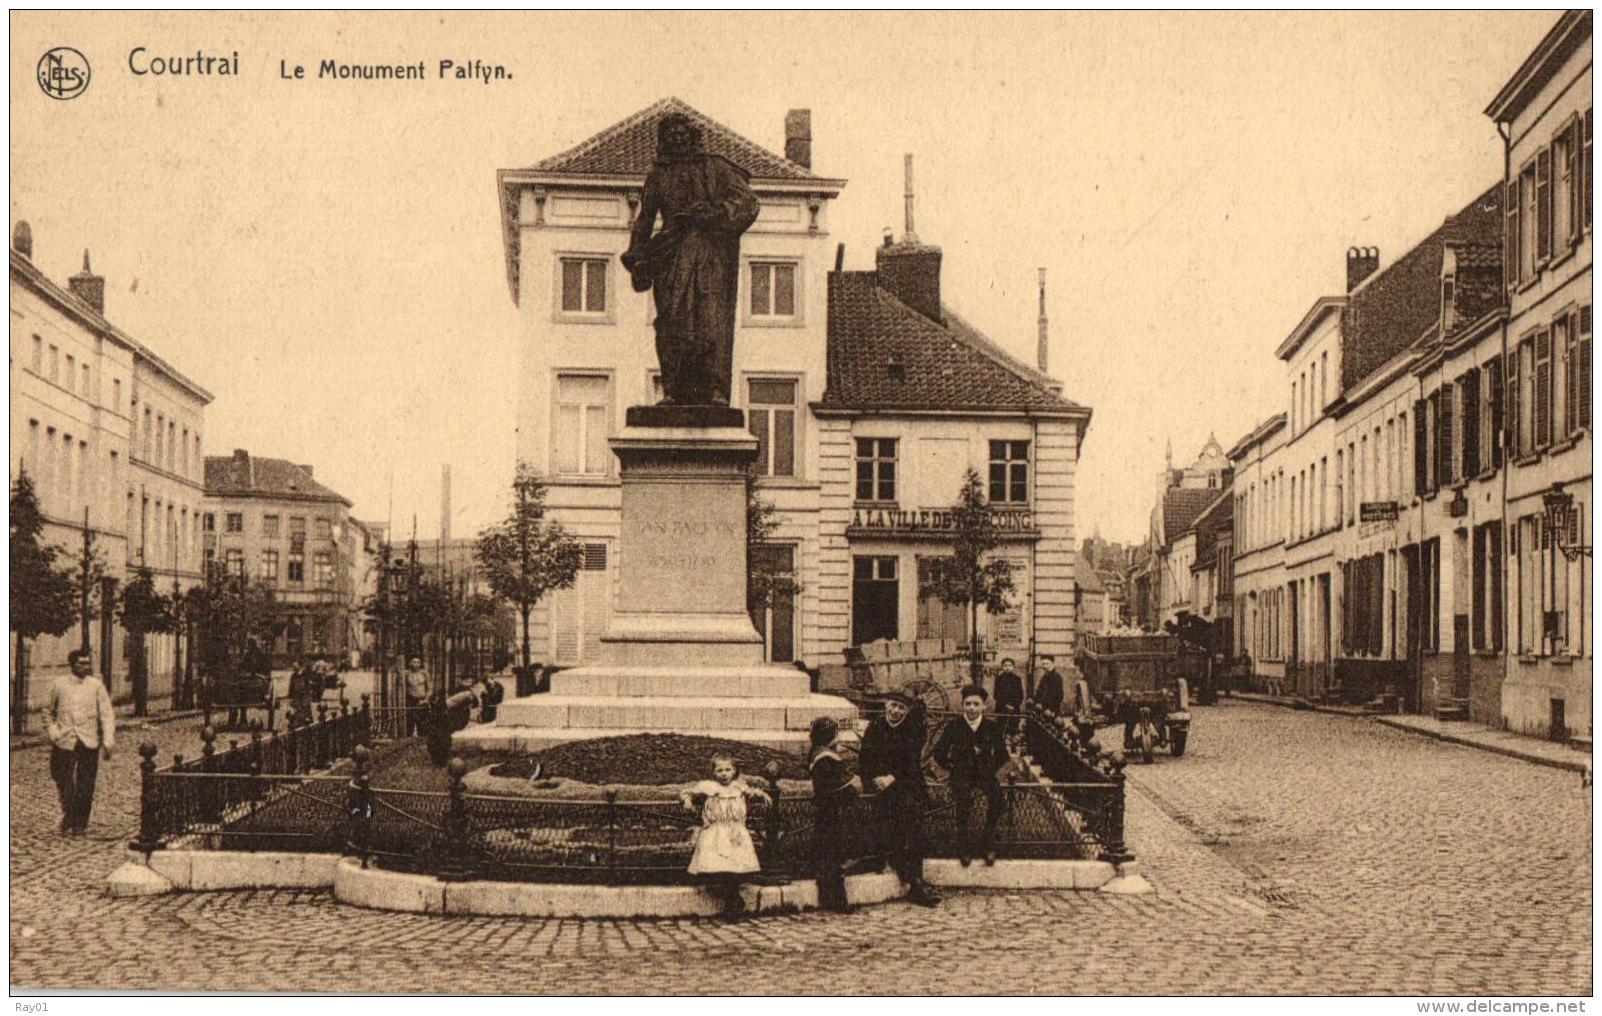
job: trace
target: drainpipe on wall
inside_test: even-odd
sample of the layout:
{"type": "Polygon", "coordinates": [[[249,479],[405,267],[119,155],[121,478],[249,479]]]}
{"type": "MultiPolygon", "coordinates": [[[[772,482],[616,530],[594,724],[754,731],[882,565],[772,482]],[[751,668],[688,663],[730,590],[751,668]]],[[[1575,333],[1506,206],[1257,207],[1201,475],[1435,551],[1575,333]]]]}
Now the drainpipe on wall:
{"type": "MultiPolygon", "coordinates": [[[[1505,414],[1508,379],[1506,371],[1511,313],[1511,292],[1507,295],[1507,311],[1501,322],[1501,357],[1504,386],[1502,396],[1504,415],[1503,426],[1496,438],[1502,447],[1501,490],[1501,520],[1503,541],[1500,556],[1503,616],[1502,621],[1502,645],[1503,689],[1499,689],[1499,726],[1506,728],[1506,711],[1503,693],[1511,675],[1512,640],[1509,636],[1509,619],[1514,616],[1510,593],[1509,549],[1511,545],[1508,511],[1508,479],[1511,467],[1511,455],[1505,439],[1510,423],[1516,429],[1517,421],[1507,421],[1505,414]]],[[[1499,121],[1495,126],[1504,143],[1504,170],[1501,198],[1504,203],[1502,219],[1504,230],[1503,259],[1508,254],[1505,233],[1508,211],[1505,207],[1510,179],[1511,159],[1511,132],[1508,124],[1499,121]]],[[[1509,266],[1504,262],[1504,288],[1506,292],[1509,266]]]]}

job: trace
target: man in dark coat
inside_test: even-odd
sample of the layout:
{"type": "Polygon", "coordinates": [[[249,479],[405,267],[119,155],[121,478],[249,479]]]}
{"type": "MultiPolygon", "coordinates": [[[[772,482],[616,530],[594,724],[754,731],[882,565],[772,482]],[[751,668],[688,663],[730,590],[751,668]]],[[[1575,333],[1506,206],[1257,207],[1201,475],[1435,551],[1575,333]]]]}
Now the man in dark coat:
{"type": "Polygon", "coordinates": [[[875,793],[882,850],[899,876],[909,887],[908,900],[923,906],[936,906],[940,898],[923,880],[923,863],[927,846],[923,829],[923,819],[929,797],[921,764],[926,731],[923,703],[898,690],[886,700],[883,714],[871,721],[861,741],[859,764],[865,790],[875,793]]]}
{"type": "Polygon", "coordinates": [[[1041,664],[1044,670],[1033,696],[1035,702],[1042,707],[1050,710],[1055,714],[1061,714],[1065,691],[1063,677],[1056,669],[1054,656],[1044,654],[1041,658],[1041,664]]]}
{"type": "Polygon", "coordinates": [[[1024,679],[1016,672],[1014,659],[1004,658],[1002,662],[1002,669],[996,676],[994,684],[994,698],[997,716],[1002,722],[1007,735],[1015,733],[1025,697],[1024,679]]]}
{"type": "Polygon", "coordinates": [[[621,256],[637,292],[654,289],[656,343],[666,404],[729,405],[739,270],[739,240],[759,214],[759,204],[748,184],[748,173],[725,158],[702,151],[699,127],[688,116],[675,112],[658,121],[656,164],[647,176],[628,251],[621,256]],[[663,220],[662,231],[652,234],[659,211],[663,220]]]}
{"type": "Polygon", "coordinates": [[[819,905],[824,909],[844,913],[853,910],[848,901],[842,867],[847,855],[848,830],[852,819],[852,802],[858,797],[851,773],[837,751],[838,724],[830,717],[818,717],[811,724],[809,766],[813,787],[814,817],[812,848],[813,868],[819,895],[819,905]]]}
{"type": "Polygon", "coordinates": [[[994,835],[1001,814],[1002,792],[997,773],[1009,760],[1000,723],[985,716],[987,694],[981,686],[972,685],[962,689],[962,717],[948,721],[932,750],[935,761],[948,772],[963,843],[960,859],[964,868],[970,864],[974,850],[972,831],[972,798],[976,791],[984,795],[987,805],[983,838],[978,845],[987,865],[995,864],[994,835]]]}

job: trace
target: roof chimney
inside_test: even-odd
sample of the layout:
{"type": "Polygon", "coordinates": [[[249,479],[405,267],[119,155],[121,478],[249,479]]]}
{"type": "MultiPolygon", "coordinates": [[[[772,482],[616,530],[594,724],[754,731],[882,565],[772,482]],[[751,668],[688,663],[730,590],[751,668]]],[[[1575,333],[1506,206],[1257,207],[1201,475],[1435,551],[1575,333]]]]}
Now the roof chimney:
{"type": "Polygon", "coordinates": [[[297,466],[300,470],[304,471],[308,478],[313,478],[314,471],[312,465],[308,464],[298,464],[297,466]]]}
{"type": "Polygon", "coordinates": [[[905,155],[905,230],[901,243],[893,243],[890,231],[886,231],[886,244],[876,250],[876,267],[880,286],[917,312],[937,322],[943,322],[940,288],[940,277],[942,254],[940,247],[919,244],[915,230],[912,155],[905,155]]]}
{"type": "Polygon", "coordinates": [[[1043,374],[1048,373],[1049,327],[1046,309],[1046,268],[1040,267],[1039,273],[1038,351],[1037,349],[1038,371],[1043,374]]]}
{"type": "Polygon", "coordinates": [[[31,260],[33,253],[33,240],[31,227],[27,221],[19,220],[14,227],[12,244],[12,248],[24,257],[31,260]]]}
{"type": "Polygon", "coordinates": [[[1376,272],[1379,266],[1379,251],[1377,247],[1354,247],[1349,248],[1347,255],[1347,293],[1351,292],[1370,276],[1376,272]]]}
{"type": "Polygon", "coordinates": [[[904,233],[903,242],[907,244],[918,244],[918,240],[915,227],[913,154],[907,153],[904,157],[904,233]]]}
{"type": "Polygon", "coordinates": [[[785,142],[784,153],[787,160],[806,168],[811,168],[811,122],[809,109],[791,109],[786,114],[784,123],[785,131],[785,142]]]}
{"type": "Polygon", "coordinates": [[[72,293],[103,316],[105,307],[104,291],[106,279],[91,272],[89,251],[85,249],[82,272],[69,278],[69,288],[72,293]]]}
{"type": "Polygon", "coordinates": [[[445,463],[442,467],[441,490],[441,520],[440,537],[442,546],[449,542],[450,538],[451,516],[451,466],[445,463]]]}

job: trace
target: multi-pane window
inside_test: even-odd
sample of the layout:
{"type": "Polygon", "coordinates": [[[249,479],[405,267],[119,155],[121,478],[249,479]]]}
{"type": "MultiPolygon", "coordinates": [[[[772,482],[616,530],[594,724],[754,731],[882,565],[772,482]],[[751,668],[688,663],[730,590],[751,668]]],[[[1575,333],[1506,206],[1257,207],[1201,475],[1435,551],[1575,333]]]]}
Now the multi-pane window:
{"type": "Polygon", "coordinates": [[[610,474],[612,455],[607,443],[610,411],[610,379],[603,375],[562,374],[558,376],[552,454],[553,471],[559,474],[603,476],[610,474]]]}
{"type": "Polygon", "coordinates": [[[75,356],[70,353],[66,355],[65,384],[69,391],[76,391],[77,380],[76,361],[75,356]]]}
{"type": "Polygon", "coordinates": [[[43,370],[43,340],[38,334],[32,335],[32,369],[37,374],[42,374],[43,370]]]}
{"type": "Polygon", "coordinates": [[[896,498],[896,468],[897,440],[893,438],[857,438],[856,443],[856,500],[863,502],[894,502],[896,498]]]}
{"type": "Polygon", "coordinates": [[[290,516],[288,522],[289,532],[292,542],[303,542],[306,534],[306,519],[302,516],[290,516]]]}
{"type": "Polygon", "coordinates": [[[243,517],[242,513],[235,513],[231,512],[226,514],[225,521],[226,532],[233,533],[241,533],[243,530],[243,517]]]}
{"type": "Polygon", "coordinates": [[[753,317],[770,318],[793,318],[796,314],[796,265],[791,262],[769,262],[753,261],[750,265],[750,312],[753,317]]]}
{"type": "Polygon", "coordinates": [[[208,512],[203,514],[203,525],[202,527],[204,532],[215,532],[215,517],[213,513],[208,512]]]}
{"type": "Polygon", "coordinates": [[[292,544],[287,557],[287,582],[292,585],[304,585],[304,567],[305,559],[303,550],[292,544]]]}
{"type": "Polygon", "coordinates": [[[226,551],[225,558],[226,573],[231,577],[238,578],[244,578],[244,551],[239,548],[231,548],[226,551]]]}
{"type": "Polygon", "coordinates": [[[1543,329],[1534,338],[1533,381],[1533,417],[1532,424],[1533,448],[1544,448],[1551,443],[1553,427],[1552,414],[1552,381],[1551,332],[1543,329]]]}
{"type": "Polygon", "coordinates": [[[279,578],[279,552],[275,550],[263,550],[261,554],[260,577],[261,581],[266,584],[276,584],[279,578]]]}
{"type": "Polygon", "coordinates": [[[758,440],[756,467],[761,476],[794,476],[796,472],[797,416],[797,382],[793,379],[749,379],[748,384],[748,423],[750,431],[758,440]]]}
{"type": "Polygon", "coordinates": [[[606,284],[607,262],[604,258],[563,257],[561,261],[561,306],[563,313],[602,314],[606,312],[606,284]]]}
{"type": "Polygon", "coordinates": [[[52,344],[49,348],[49,375],[52,382],[59,381],[59,362],[60,354],[58,346],[52,344]]]}
{"type": "Polygon", "coordinates": [[[989,440],[989,500],[994,503],[1025,504],[1029,499],[1029,441],[989,440]]]}
{"type": "Polygon", "coordinates": [[[328,540],[332,538],[332,524],[330,519],[323,517],[319,517],[315,519],[315,532],[317,540],[328,540]]]}
{"type": "Polygon", "coordinates": [[[332,552],[318,551],[313,554],[315,588],[320,589],[333,589],[335,585],[335,572],[332,552]]]}
{"type": "Polygon", "coordinates": [[[277,538],[280,534],[280,516],[276,514],[265,514],[262,519],[262,524],[263,536],[269,538],[277,538]]]}
{"type": "Polygon", "coordinates": [[[1502,527],[1498,521],[1476,527],[1474,531],[1472,570],[1472,644],[1474,649],[1485,651],[1500,651],[1503,643],[1504,617],[1504,599],[1502,561],[1502,527]]]}
{"type": "Polygon", "coordinates": [[[1440,539],[1435,537],[1420,546],[1420,590],[1422,607],[1421,616],[1422,629],[1420,642],[1424,652],[1433,653],[1439,650],[1441,596],[1440,575],[1440,539]]]}

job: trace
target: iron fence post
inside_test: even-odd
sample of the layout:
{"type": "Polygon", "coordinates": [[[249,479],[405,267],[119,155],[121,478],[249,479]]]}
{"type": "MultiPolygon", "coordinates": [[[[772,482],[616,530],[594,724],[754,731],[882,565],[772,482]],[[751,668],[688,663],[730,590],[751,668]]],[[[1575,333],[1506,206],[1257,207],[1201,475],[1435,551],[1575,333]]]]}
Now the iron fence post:
{"type": "Polygon", "coordinates": [[[1111,781],[1111,792],[1107,814],[1107,824],[1104,855],[1103,859],[1117,865],[1133,860],[1135,855],[1127,849],[1124,836],[1125,824],[1125,797],[1127,777],[1123,771],[1124,761],[1121,755],[1115,755],[1109,762],[1111,781]]]}
{"type": "Polygon", "coordinates": [[[607,806],[606,816],[607,828],[607,861],[606,884],[611,885],[616,884],[616,846],[617,824],[617,791],[609,788],[605,795],[607,806]]]}
{"type": "Polygon", "coordinates": [[[365,746],[359,745],[352,751],[355,767],[355,771],[349,786],[347,812],[349,820],[346,853],[358,856],[364,869],[368,867],[369,860],[371,825],[373,810],[368,764],[370,753],[365,746]]]}
{"type": "Polygon", "coordinates": [[[465,802],[465,791],[464,778],[466,771],[466,764],[460,756],[453,756],[447,765],[447,773],[449,781],[449,802],[444,824],[445,838],[445,855],[438,877],[444,881],[461,881],[467,878],[467,846],[469,826],[465,802]]]}
{"type": "Polygon", "coordinates": [[[146,741],[140,745],[141,801],[139,835],[130,845],[131,849],[143,852],[148,863],[151,854],[163,847],[160,838],[155,785],[157,748],[152,742],[146,741]]]}
{"type": "MultiPolygon", "coordinates": [[[[249,767],[249,787],[248,796],[250,803],[249,810],[252,830],[255,828],[255,821],[265,795],[262,774],[261,732],[259,728],[253,728],[251,759],[249,767]]],[[[247,839],[247,849],[254,849],[254,839],[247,839]]]]}
{"type": "Polygon", "coordinates": [[[361,716],[361,735],[358,741],[359,744],[370,745],[373,739],[372,732],[372,706],[370,693],[363,692],[361,696],[361,704],[360,708],[361,716]]]}
{"type": "Polygon", "coordinates": [[[780,809],[781,790],[779,782],[780,770],[777,761],[770,761],[764,769],[765,778],[769,788],[770,802],[767,829],[764,838],[763,869],[776,870],[778,849],[782,832],[780,809]]]}

